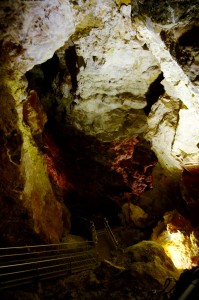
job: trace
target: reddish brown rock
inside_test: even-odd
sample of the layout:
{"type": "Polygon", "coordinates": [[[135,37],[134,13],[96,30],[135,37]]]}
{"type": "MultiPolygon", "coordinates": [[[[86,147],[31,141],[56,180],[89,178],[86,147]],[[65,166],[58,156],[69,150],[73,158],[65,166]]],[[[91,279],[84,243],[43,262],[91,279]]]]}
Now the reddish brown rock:
{"type": "Polygon", "coordinates": [[[43,142],[44,156],[45,160],[46,160],[48,173],[52,181],[60,188],[63,193],[69,191],[67,190],[73,189],[73,184],[72,184],[70,179],[66,176],[67,170],[64,169],[64,163],[59,150],[54,141],[52,136],[46,132],[45,132],[43,136],[43,142]]]}
{"type": "Polygon", "coordinates": [[[156,163],[156,158],[152,151],[149,148],[145,142],[141,141],[136,137],[132,137],[126,139],[119,142],[113,142],[111,146],[110,150],[113,154],[112,168],[117,172],[122,175],[124,181],[127,186],[131,188],[133,195],[140,196],[147,187],[152,189],[152,168],[156,163]]]}
{"type": "Polygon", "coordinates": [[[23,120],[25,123],[25,124],[29,126],[32,134],[33,136],[41,134],[43,131],[44,126],[47,121],[47,117],[45,112],[40,102],[36,91],[32,90],[33,91],[30,91],[28,98],[23,103],[23,120]]]}

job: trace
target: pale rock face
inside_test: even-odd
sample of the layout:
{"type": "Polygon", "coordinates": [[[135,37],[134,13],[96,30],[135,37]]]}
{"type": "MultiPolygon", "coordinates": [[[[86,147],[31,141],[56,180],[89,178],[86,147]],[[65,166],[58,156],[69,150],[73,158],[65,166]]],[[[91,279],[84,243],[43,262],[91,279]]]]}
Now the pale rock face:
{"type": "Polygon", "coordinates": [[[198,113],[185,109],[181,109],[179,113],[179,121],[176,130],[175,140],[174,140],[172,153],[176,155],[179,159],[182,164],[198,164],[199,160],[199,126],[199,117],[198,113]]]}
{"type": "Polygon", "coordinates": [[[148,119],[148,128],[147,132],[145,136],[147,139],[151,141],[152,148],[158,157],[159,163],[167,169],[171,168],[180,170],[180,165],[175,156],[171,156],[173,144],[175,137],[175,130],[178,123],[178,115],[180,108],[180,102],[178,101],[173,102],[170,97],[165,95],[165,96],[161,97],[157,103],[153,105],[150,115],[148,119]]]}
{"type": "Polygon", "coordinates": [[[167,169],[179,171],[182,169],[183,164],[198,164],[199,158],[199,152],[198,147],[199,139],[198,135],[199,125],[199,120],[197,110],[194,110],[182,108],[182,102],[177,99],[173,99],[166,95],[160,98],[157,103],[153,105],[147,121],[148,125],[147,131],[145,136],[151,143],[153,151],[155,152],[161,165],[167,169]]]}
{"type": "MultiPolygon", "coordinates": [[[[15,59],[13,65],[13,57],[17,55],[12,51],[7,53],[10,58],[9,63],[10,67],[18,68],[22,74],[31,69],[35,65],[40,64],[52,57],[55,51],[63,45],[74,31],[74,22],[72,9],[68,0],[64,1],[59,0],[45,1],[23,1],[17,0],[12,3],[11,12],[6,15],[4,15],[7,28],[5,32],[1,38],[4,37],[3,47],[8,47],[12,43],[13,48],[17,48],[20,44],[23,47],[20,49],[21,54],[18,53],[17,59],[15,59]],[[23,14],[23,18],[22,20],[21,14],[23,14]]],[[[6,1],[0,5],[6,7],[6,1]]],[[[1,12],[3,18],[3,9],[1,12]]]]}
{"type": "MultiPolygon", "coordinates": [[[[157,78],[160,73],[159,64],[153,55],[145,48],[144,43],[137,38],[136,31],[132,27],[130,13],[131,15],[131,6],[122,6],[120,14],[115,8],[110,13],[110,8],[105,6],[102,8],[105,10],[103,22],[103,27],[92,29],[88,35],[75,41],[78,56],[84,57],[85,67],[82,66],[77,77],[78,83],[78,88],[77,93],[78,97],[75,101],[75,106],[73,112],[73,123],[80,129],[99,138],[103,138],[99,133],[104,132],[104,140],[112,139],[111,135],[106,136],[106,131],[111,131],[115,132],[115,138],[126,135],[121,134],[121,127],[125,126],[124,122],[130,114],[130,126],[126,126],[128,135],[128,131],[132,134],[137,134],[145,131],[146,127],[145,118],[142,109],[147,105],[145,95],[151,83],[157,78]],[[140,125],[134,127],[133,123],[137,122],[140,118],[140,125]],[[132,115],[138,110],[137,118],[132,115]]],[[[101,3],[97,2],[95,11],[100,10],[101,3]]]]}
{"type": "Polygon", "coordinates": [[[138,25],[140,35],[140,39],[146,42],[148,47],[158,60],[162,71],[165,78],[162,83],[168,96],[166,102],[160,99],[154,106],[148,120],[149,128],[146,137],[151,141],[153,149],[157,155],[161,164],[168,169],[181,169],[180,165],[183,161],[184,157],[192,158],[194,163],[198,163],[198,149],[197,145],[199,141],[197,131],[198,133],[199,121],[198,117],[199,107],[199,91],[197,87],[192,84],[190,80],[173,58],[164,44],[161,40],[159,33],[154,30],[154,26],[150,20],[146,20],[146,25],[138,25]],[[179,99],[182,103],[181,108],[179,105],[179,99]]]}
{"type": "Polygon", "coordinates": [[[194,86],[199,86],[199,80],[198,76],[199,70],[199,49],[198,44],[199,42],[198,37],[198,33],[199,23],[197,19],[193,21],[179,24],[173,27],[172,30],[164,32],[163,39],[169,48],[172,49],[172,54],[180,65],[185,73],[191,81],[194,86]],[[177,45],[174,47],[170,44],[177,45]]]}

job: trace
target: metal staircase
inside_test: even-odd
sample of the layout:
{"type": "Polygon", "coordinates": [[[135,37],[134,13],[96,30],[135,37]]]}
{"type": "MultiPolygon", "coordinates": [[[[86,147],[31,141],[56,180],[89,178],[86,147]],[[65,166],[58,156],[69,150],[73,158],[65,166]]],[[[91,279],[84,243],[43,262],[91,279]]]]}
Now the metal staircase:
{"type": "Polygon", "coordinates": [[[6,248],[0,248],[0,290],[8,289],[49,279],[67,275],[93,268],[97,263],[97,257],[94,250],[93,242],[79,242],[77,248],[77,243],[71,244],[73,243],[67,244],[67,243],[46,245],[30,246],[6,248]]]}
{"type": "Polygon", "coordinates": [[[28,246],[5,248],[0,248],[0,291],[7,289],[25,285],[50,279],[59,277],[94,268],[98,261],[97,249],[100,250],[104,247],[110,254],[111,248],[105,240],[105,235],[110,240],[112,245],[117,249],[119,248],[119,243],[106,218],[102,218],[103,229],[96,231],[95,222],[84,218],[80,218],[85,222],[86,222],[91,234],[93,241],[89,241],[74,243],[65,243],[44,245],[28,246]],[[99,243],[101,239],[103,243],[99,243]]]}

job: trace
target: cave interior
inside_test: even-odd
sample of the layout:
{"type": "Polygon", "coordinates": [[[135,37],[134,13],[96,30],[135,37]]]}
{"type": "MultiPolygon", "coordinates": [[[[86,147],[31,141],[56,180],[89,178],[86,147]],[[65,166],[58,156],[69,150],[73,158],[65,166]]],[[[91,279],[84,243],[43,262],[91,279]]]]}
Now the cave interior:
{"type": "Polygon", "coordinates": [[[94,247],[98,255],[98,264],[94,269],[70,275],[55,284],[49,281],[38,287],[23,287],[3,292],[3,299],[88,299],[147,299],[152,290],[163,292],[149,299],[166,299],[164,286],[166,279],[172,277],[175,282],[184,270],[191,270],[199,265],[199,21],[197,14],[199,7],[197,0],[189,1],[180,0],[156,1],[104,0],[87,0],[17,1],[13,4],[6,0],[0,2],[1,57],[0,94],[0,202],[1,219],[0,226],[0,249],[45,245],[57,245],[93,241],[93,234],[99,235],[94,247]],[[113,245],[102,236],[108,225],[111,231],[113,245]],[[116,280],[118,288],[110,285],[116,280]],[[113,248],[115,238],[117,246],[113,248]]]}

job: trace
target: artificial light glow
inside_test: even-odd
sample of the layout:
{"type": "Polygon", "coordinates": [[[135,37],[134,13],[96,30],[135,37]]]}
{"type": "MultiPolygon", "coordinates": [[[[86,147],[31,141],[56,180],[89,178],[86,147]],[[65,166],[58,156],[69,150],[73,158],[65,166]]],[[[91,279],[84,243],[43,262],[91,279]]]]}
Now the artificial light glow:
{"type": "Polygon", "coordinates": [[[170,257],[174,264],[176,268],[181,269],[185,269],[190,268],[190,264],[189,257],[184,254],[186,254],[186,250],[184,245],[183,242],[184,239],[182,234],[179,232],[174,233],[170,234],[167,232],[168,236],[169,234],[169,238],[168,242],[163,245],[163,247],[168,256],[170,257]]]}
{"type": "Polygon", "coordinates": [[[189,220],[184,217],[175,210],[165,213],[163,222],[159,222],[153,232],[152,239],[160,244],[164,249],[166,253],[172,260],[176,268],[182,270],[187,269],[191,269],[192,267],[199,266],[199,231],[192,226],[189,220]]]}
{"type": "Polygon", "coordinates": [[[184,235],[184,233],[179,231],[172,233],[167,232],[169,231],[164,231],[161,235],[161,237],[160,242],[164,249],[167,255],[170,257],[174,264],[177,269],[190,269],[194,266],[193,259],[193,258],[198,256],[199,254],[198,246],[193,232],[189,235],[184,235]]]}

